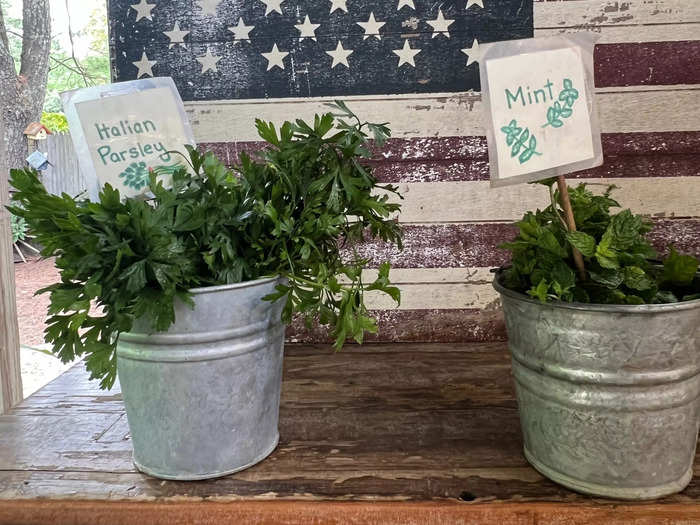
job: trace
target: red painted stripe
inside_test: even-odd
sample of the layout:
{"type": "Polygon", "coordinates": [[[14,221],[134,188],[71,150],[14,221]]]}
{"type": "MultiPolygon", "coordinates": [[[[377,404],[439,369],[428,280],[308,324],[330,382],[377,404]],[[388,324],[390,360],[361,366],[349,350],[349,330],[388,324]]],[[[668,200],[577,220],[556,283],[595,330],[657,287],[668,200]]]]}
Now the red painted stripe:
{"type": "MultiPolygon", "coordinates": [[[[505,327],[501,310],[457,309],[423,309],[421,310],[398,310],[372,311],[371,314],[377,318],[378,330],[377,334],[367,334],[365,342],[477,342],[502,341],[506,339],[505,327]]],[[[286,336],[288,341],[312,343],[325,343],[331,341],[327,329],[315,324],[308,330],[301,319],[296,319],[287,329],[286,336]]]]}
{"type": "Polygon", "coordinates": [[[698,67],[698,58],[700,54],[700,40],[689,41],[600,44],[595,46],[594,60],[595,66],[595,83],[597,87],[607,87],[653,85],[695,84],[700,83],[700,67],[698,67]]]}
{"type": "MultiPolygon", "coordinates": [[[[437,160],[420,162],[372,161],[373,173],[378,180],[384,183],[405,183],[461,181],[489,181],[489,165],[487,160],[470,159],[468,160],[437,160]]],[[[602,166],[569,174],[567,178],[610,178],[700,176],[700,153],[691,155],[643,155],[608,156],[602,166]]]]}
{"type": "MultiPolygon", "coordinates": [[[[467,224],[404,225],[404,249],[401,251],[380,241],[362,244],[358,249],[360,255],[369,259],[371,267],[376,267],[384,261],[390,261],[395,268],[455,268],[478,267],[496,267],[509,263],[509,253],[496,247],[500,244],[515,237],[517,230],[514,225],[502,223],[478,223],[467,224]]],[[[669,245],[674,245],[679,251],[700,256],[700,219],[656,219],[654,231],[649,236],[656,249],[662,253],[666,252],[669,245]]]]}
{"type": "MultiPolygon", "coordinates": [[[[450,137],[422,137],[407,139],[390,139],[383,149],[375,151],[375,161],[469,160],[475,159],[488,160],[486,138],[482,136],[452,136],[450,137]]],[[[606,156],[619,155],[684,154],[691,155],[700,153],[700,130],[684,132],[611,133],[602,134],[603,149],[606,156]]],[[[217,142],[200,144],[201,149],[213,151],[229,165],[235,162],[242,151],[252,153],[265,147],[265,142],[217,142]]]]}

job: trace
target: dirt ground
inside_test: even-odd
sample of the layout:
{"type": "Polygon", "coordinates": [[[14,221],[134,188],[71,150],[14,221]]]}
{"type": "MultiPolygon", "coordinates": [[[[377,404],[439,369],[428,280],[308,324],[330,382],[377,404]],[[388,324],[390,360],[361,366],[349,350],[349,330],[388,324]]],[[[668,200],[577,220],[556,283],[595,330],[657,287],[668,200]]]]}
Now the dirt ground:
{"type": "Polygon", "coordinates": [[[55,267],[53,259],[42,260],[34,259],[24,263],[15,263],[15,271],[16,293],[20,338],[21,345],[36,346],[44,343],[43,333],[45,325],[46,313],[49,302],[48,294],[33,296],[36,291],[60,280],[58,271],[55,267]]]}
{"type": "Polygon", "coordinates": [[[16,297],[21,348],[20,355],[24,397],[26,397],[52,380],[72,365],[62,363],[56,358],[36,350],[49,348],[44,342],[43,334],[49,299],[47,294],[33,296],[36,291],[59,280],[59,275],[52,259],[42,260],[34,258],[25,263],[15,263],[16,297]]]}

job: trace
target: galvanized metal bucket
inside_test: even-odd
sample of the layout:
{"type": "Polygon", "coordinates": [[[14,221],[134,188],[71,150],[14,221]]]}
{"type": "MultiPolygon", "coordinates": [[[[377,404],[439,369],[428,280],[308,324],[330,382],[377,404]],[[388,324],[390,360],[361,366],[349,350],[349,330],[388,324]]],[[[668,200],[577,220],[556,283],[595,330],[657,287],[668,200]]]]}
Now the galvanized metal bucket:
{"type": "Polygon", "coordinates": [[[284,325],[281,320],[282,301],[271,303],[261,298],[274,291],[278,278],[268,278],[231,285],[192,289],[194,309],[182,303],[176,305],[175,322],[167,332],[151,334],[137,326],[129,333],[121,334],[117,349],[118,372],[134,450],[134,463],[140,471],[163,479],[186,480],[206,479],[230,474],[252,466],[269,455],[278,444],[278,420],[283,357],[284,325]]]}
{"type": "Polygon", "coordinates": [[[652,499],[683,490],[691,479],[700,418],[700,300],[671,304],[628,306],[569,303],[542,303],[503,287],[500,272],[494,281],[495,288],[500,293],[506,321],[526,456],[527,460],[543,475],[571,489],[593,495],[624,499],[652,499]]]}

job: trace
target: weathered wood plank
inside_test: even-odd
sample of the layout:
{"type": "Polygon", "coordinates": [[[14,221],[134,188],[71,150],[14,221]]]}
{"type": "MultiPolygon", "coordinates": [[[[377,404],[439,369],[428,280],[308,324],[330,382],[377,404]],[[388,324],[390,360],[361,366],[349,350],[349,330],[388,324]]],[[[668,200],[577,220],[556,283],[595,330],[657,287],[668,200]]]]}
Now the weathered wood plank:
{"type": "MultiPolygon", "coordinates": [[[[506,335],[503,315],[496,306],[491,304],[489,308],[477,309],[472,308],[456,309],[377,310],[371,310],[370,314],[377,319],[378,330],[376,334],[365,334],[365,342],[391,343],[402,342],[447,343],[466,343],[504,341],[506,335]]],[[[314,325],[308,329],[301,320],[297,319],[287,328],[286,337],[288,341],[297,342],[327,343],[332,341],[325,328],[314,325]]]]}
{"type": "MultiPolygon", "coordinates": [[[[349,96],[343,98],[362,119],[389,123],[395,138],[410,138],[485,135],[480,93],[463,92],[425,95],[349,96]]],[[[672,132],[698,131],[700,119],[700,107],[697,103],[698,88],[641,90],[621,87],[619,91],[597,93],[602,132],[607,133],[672,132]]],[[[308,119],[329,109],[324,104],[332,101],[332,97],[315,98],[294,98],[258,100],[238,100],[191,102],[185,104],[196,138],[200,142],[225,142],[234,137],[238,141],[255,141],[259,139],[254,124],[255,118],[280,122],[292,115],[296,118],[308,119]]]]}
{"type": "MultiPolygon", "coordinates": [[[[691,84],[700,83],[700,69],[697,65],[697,57],[700,53],[700,39],[691,41],[620,44],[603,44],[595,46],[595,82],[598,87],[656,85],[691,84]]],[[[700,25],[698,25],[698,32],[696,38],[700,37],[700,25]]]]}
{"type": "MultiPolygon", "coordinates": [[[[431,161],[441,162],[475,160],[488,161],[486,136],[446,136],[442,137],[390,138],[383,148],[374,150],[373,162],[384,163],[431,161]]],[[[664,165],[669,154],[682,160],[686,156],[700,155],[700,131],[683,132],[604,133],[601,137],[606,163],[611,162],[611,157],[650,156],[650,161],[656,161],[664,165]]],[[[230,166],[236,162],[240,153],[244,151],[252,155],[265,147],[265,143],[260,141],[232,141],[223,142],[200,142],[200,148],[213,151],[230,166]]],[[[611,173],[609,177],[616,176],[611,173]]]]}
{"type": "MultiPolygon", "coordinates": [[[[466,160],[403,161],[372,161],[368,164],[373,167],[373,174],[381,183],[455,182],[460,181],[489,181],[489,165],[487,159],[470,159],[466,160]]],[[[612,156],[605,158],[605,163],[601,166],[568,174],[568,179],[673,177],[700,177],[700,155],[675,155],[638,155],[612,156]]]]}
{"type": "MultiPolygon", "coordinates": [[[[359,245],[358,251],[362,257],[369,258],[371,267],[376,267],[384,261],[391,261],[393,268],[453,268],[496,267],[506,264],[509,260],[507,251],[496,248],[500,243],[515,237],[517,230],[511,223],[453,223],[422,225],[403,225],[404,237],[404,247],[402,251],[381,241],[359,245]]],[[[667,253],[668,245],[673,244],[678,250],[700,256],[700,221],[696,219],[656,219],[649,237],[655,248],[662,253],[667,253]]]]}
{"type": "Polygon", "coordinates": [[[504,345],[411,345],[353,346],[338,354],[327,347],[287,346],[280,423],[281,445],[265,462],[238,474],[204,482],[166,482],[139,474],[132,468],[126,420],[117,414],[81,412],[83,407],[66,403],[76,393],[115,404],[116,390],[102,395],[80,366],[53,382],[43,396],[55,400],[47,415],[32,414],[24,405],[38,406],[31,397],[9,416],[0,417],[0,440],[7,440],[8,429],[14,438],[0,446],[0,523],[111,523],[187,523],[196,518],[209,522],[304,523],[528,523],[630,523],[647,525],[700,523],[700,484],[695,479],[684,492],[653,503],[625,504],[579,496],[543,478],[524,462],[508,358],[504,345]]]}
{"type": "MultiPolygon", "coordinates": [[[[568,27],[535,28],[534,37],[543,37],[583,31],[596,33],[599,38],[598,43],[603,44],[651,42],[685,41],[697,39],[700,32],[700,23],[694,22],[679,22],[666,24],[624,25],[584,25],[568,27]]],[[[539,15],[536,8],[535,15],[539,15]]],[[[547,2],[551,4],[555,2],[547,2]]]]}
{"type": "Polygon", "coordinates": [[[695,23],[700,22],[700,5],[695,2],[688,2],[684,0],[626,0],[622,2],[606,0],[580,0],[572,2],[563,1],[545,2],[534,2],[534,9],[537,29],[552,28],[578,28],[594,26],[635,26],[677,24],[695,23]]]}
{"type": "Polygon", "coordinates": [[[126,502],[110,503],[76,502],[20,502],[0,503],[3,514],[0,523],[13,525],[17,523],[67,525],[94,525],[98,523],[109,523],[113,525],[142,525],[145,519],[150,525],[188,525],[192,523],[255,523],[261,525],[323,524],[328,525],[354,524],[375,525],[442,525],[446,523],[458,525],[490,524],[509,525],[569,525],[573,523],[580,525],[690,525],[700,523],[700,510],[691,503],[632,505],[612,505],[602,502],[593,505],[545,503],[485,503],[469,504],[447,503],[443,504],[403,503],[375,501],[363,503],[321,502],[237,502],[233,504],[216,500],[202,505],[192,505],[193,498],[165,503],[126,502]]]}
{"type": "MultiPolygon", "coordinates": [[[[4,208],[9,202],[9,186],[8,182],[9,170],[6,161],[4,143],[0,147],[0,415],[23,399],[20,366],[19,338],[15,292],[14,262],[10,221],[10,213],[4,208]]],[[[0,117],[0,137],[4,137],[3,122],[0,117]]]]}
{"type": "MultiPolygon", "coordinates": [[[[546,207],[549,203],[549,194],[541,186],[529,185],[492,189],[487,181],[453,182],[405,183],[398,184],[399,191],[405,199],[390,196],[390,201],[400,202],[402,206],[399,220],[404,223],[420,224],[444,222],[511,221],[520,219],[526,211],[546,207]]],[[[700,217],[700,177],[630,178],[616,179],[589,179],[586,183],[598,185],[601,191],[611,184],[617,185],[614,195],[615,199],[634,212],[646,214],[656,217],[700,217]]]]}

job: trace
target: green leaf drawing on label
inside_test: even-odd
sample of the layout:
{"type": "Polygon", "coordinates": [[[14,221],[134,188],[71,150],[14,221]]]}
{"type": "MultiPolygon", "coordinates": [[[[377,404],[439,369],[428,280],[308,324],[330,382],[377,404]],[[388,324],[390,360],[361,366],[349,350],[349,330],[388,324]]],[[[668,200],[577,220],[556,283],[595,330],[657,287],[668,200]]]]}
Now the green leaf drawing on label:
{"type": "Polygon", "coordinates": [[[535,136],[531,134],[528,128],[519,127],[516,120],[511,120],[508,126],[501,127],[501,131],[506,134],[506,143],[511,149],[511,157],[515,157],[519,154],[518,160],[520,164],[527,162],[534,155],[541,155],[541,153],[536,151],[537,144],[537,140],[535,136]]]}
{"type": "MultiPolygon", "coordinates": [[[[139,190],[149,184],[150,171],[145,162],[133,162],[118,176],[124,179],[124,186],[139,190]]],[[[175,164],[159,166],[152,169],[157,176],[171,176],[177,171],[184,168],[184,165],[180,163],[173,163],[175,164]]]]}
{"type": "Polygon", "coordinates": [[[153,168],[153,171],[159,176],[173,175],[177,171],[181,169],[185,169],[184,165],[180,163],[175,163],[171,165],[164,165],[153,168]]]}
{"type": "Polygon", "coordinates": [[[572,106],[579,97],[579,92],[574,88],[571,80],[567,78],[563,80],[563,89],[559,94],[558,99],[553,106],[549,107],[547,111],[547,123],[542,126],[543,127],[550,125],[556,128],[562,127],[564,123],[561,119],[570,117],[573,113],[572,106]]]}
{"type": "Polygon", "coordinates": [[[124,185],[138,190],[142,188],[148,184],[149,176],[149,172],[145,162],[132,162],[125,170],[119,174],[119,177],[124,179],[124,185]]]}

